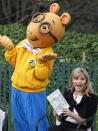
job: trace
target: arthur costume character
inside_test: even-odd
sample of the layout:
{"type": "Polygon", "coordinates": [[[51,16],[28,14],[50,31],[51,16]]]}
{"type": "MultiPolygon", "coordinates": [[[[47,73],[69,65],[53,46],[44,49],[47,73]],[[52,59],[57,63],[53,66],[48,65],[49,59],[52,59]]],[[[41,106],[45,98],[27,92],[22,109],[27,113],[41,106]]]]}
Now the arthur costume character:
{"type": "MultiPolygon", "coordinates": [[[[59,6],[57,3],[53,3],[50,7],[50,12],[46,13],[41,13],[35,14],[32,18],[31,22],[28,24],[27,29],[27,38],[19,43],[15,48],[14,45],[12,41],[6,36],[0,36],[0,45],[6,48],[7,50],[5,53],[5,57],[9,64],[10,64],[15,67],[15,69],[12,76],[12,87],[11,100],[13,116],[15,131],[35,131],[36,122],[40,116],[46,113],[46,86],[48,83],[48,79],[52,71],[53,63],[53,61],[57,56],[53,51],[51,47],[53,45],[59,40],[60,40],[64,33],[65,29],[65,25],[69,23],[71,19],[70,15],[68,13],[64,13],[60,16],[57,15],[57,14],[59,10],[59,6]]],[[[39,131],[47,131],[48,125],[47,119],[45,119],[39,123],[39,128],[38,126],[39,131]]]]}

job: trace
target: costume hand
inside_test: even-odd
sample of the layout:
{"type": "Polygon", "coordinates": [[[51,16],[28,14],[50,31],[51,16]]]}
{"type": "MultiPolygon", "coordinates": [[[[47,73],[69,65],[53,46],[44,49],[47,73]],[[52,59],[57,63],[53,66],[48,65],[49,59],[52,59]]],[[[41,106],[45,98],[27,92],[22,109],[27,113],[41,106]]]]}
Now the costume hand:
{"type": "Polygon", "coordinates": [[[1,36],[0,34],[0,45],[4,47],[8,50],[12,50],[14,47],[14,45],[10,39],[6,36],[1,36]]]}
{"type": "Polygon", "coordinates": [[[40,55],[38,59],[37,58],[38,63],[42,64],[47,62],[48,61],[52,60],[56,58],[57,58],[57,54],[53,53],[48,53],[40,55]]]}

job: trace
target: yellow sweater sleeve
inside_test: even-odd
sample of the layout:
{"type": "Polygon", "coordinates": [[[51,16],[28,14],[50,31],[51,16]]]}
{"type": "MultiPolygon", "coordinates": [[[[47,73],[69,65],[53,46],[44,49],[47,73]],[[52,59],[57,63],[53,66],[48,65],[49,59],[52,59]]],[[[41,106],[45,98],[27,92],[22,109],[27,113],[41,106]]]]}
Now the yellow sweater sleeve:
{"type": "Polygon", "coordinates": [[[7,62],[13,66],[17,65],[16,64],[16,59],[17,55],[16,48],[14,48],[14,49],[10,51],[6,51],[5,54],[5,58],[7,62]]]}
{"type": "Polygon", "coordinates": [[[6,51],[5,54],[5,58],[7,62],[13,66],[17,65],[16,64],[17,54],[18,48],[26,39],[22,41],[18,44],[17,45],[15,48],[10,51],[6,51]]]}
{"type": "Polygon", "coordinates": [[[53,63],[53,61],[50,61],[44,64],[37,64],[35,68],[35,72],[33,73],[35,73],[35,77],[38,79],[43,80],[47,79],[50,75],[52,71],[53,63]]]}

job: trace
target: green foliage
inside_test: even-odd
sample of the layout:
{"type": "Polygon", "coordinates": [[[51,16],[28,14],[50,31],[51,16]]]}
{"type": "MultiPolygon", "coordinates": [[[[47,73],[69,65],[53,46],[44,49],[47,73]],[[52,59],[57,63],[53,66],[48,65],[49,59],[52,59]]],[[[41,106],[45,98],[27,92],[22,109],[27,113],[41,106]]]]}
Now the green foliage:
{"type": "Polygon", "coordinates": [[[55,51],[58,55],[57,61],[61,61],[64,60],[66,62],[77,62],[81,63],[82,58],[82,54],[85,50],[86,56],[86,62],[91,62],[89,61],[93,62],[98,61],[98,34],[96,35],[94,35],[79,33],[66,31],[63,37],[57,44],[53,46],[54,50],[54,53],[55,51]]]}
{"type": "Polygon", "coordinates": [[[3,35],[7,35],[10,39],[11,37],[11,39],[14,43],[15,44],[16,44],[25,38],[26,34],[26,27],[21,24],[8,24],[6,25],[0,25],[0,34],[3,35]]]}
{"type": "MultiPolygon", "coordinates": [[[[25,39],[26,35],[26,27],[21,24],[8,24],[6,25],[0,25],[0,34],[2,35],[6,35],[12,40],[15,45],[18,44],[21,40],[25,39]]],[[[0,47],[0,61],[5,62],[4,54],[5,50],[3,47],[0,47]]]]}
{"type": "MultiPolygon", "coordinates": [[[[53,47],[54,52],[58,54],[58,59],[57,57],[56,62],[60,61],[71,62],[77,62],[81,63],[82,59],[82,54],[85,50],[86,56],[86,62],[97,62],[98,60],[98,34],[94,35],[79,33],[74,32],[66,31],[62,39],[56,44],[53,47]]],[[[21,24],[9,24],[5,25],[0,25],[0,34],[3,35],[7,35],[12,40],[15,45],[17,44],[22,40],[26,38],[26,27],[21,24]]],[[[1,47],[0,48],[0,61],[5,61],[4,56],[5,49],[1,47]]]]}

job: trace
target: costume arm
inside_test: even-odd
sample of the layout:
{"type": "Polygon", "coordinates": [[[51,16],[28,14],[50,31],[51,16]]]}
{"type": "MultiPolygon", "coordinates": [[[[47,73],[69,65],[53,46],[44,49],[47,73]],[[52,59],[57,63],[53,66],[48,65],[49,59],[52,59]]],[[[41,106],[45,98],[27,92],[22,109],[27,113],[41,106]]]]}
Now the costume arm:
{"type": "Polygon", "coordinates": [[[53,64],[53,60],[51,61],[49,61],[43,64],[39,64],[38,62],[35,68],[34,74],[36,78],[40,80],[44,80],[48,78],[50,75],[52,71],[53,64]]]}
{"type": "Polygon", "coordinates": [[[7,50],[5,53],[5,58],[7,62],[13,66],[17,65],[16,64],[16,59],[17,55],[16,48],[13,48],[13,49],[9,51],[7,50]]]}

